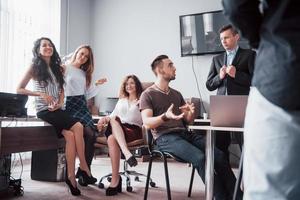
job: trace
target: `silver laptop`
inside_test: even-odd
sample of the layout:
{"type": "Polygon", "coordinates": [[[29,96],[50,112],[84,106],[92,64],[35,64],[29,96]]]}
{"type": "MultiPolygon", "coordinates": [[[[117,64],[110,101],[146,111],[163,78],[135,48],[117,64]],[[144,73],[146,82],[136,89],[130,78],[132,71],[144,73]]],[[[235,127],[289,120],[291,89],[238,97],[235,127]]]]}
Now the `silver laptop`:
{"type": "Polygon", "coordinates": [[[248,96],[246,95],[228,95],[230,96],[222,95],[212,95],[214,96],[210,96],[210,114],[211,124],[212,126],[227,127],[243,127],[244,125],[245,113],[247,104],[248,96]]]}

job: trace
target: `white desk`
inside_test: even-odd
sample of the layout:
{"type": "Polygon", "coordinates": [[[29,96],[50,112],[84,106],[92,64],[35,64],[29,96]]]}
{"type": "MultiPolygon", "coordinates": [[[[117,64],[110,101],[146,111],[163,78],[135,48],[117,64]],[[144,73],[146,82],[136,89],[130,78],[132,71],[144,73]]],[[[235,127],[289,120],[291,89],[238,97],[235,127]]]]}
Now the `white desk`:
{"type": "Polygon", "coordinates": [[[210,123],[210,119],[195,119],[194,122],[195,122],[198,123],[196,122],[205,123],[210,123]]]}
{"type": "MultiPolygon", "coordinates": [[[[192,125],[187,127],[190,129],[195,130],[206,130],[206,152],[205,157],[206,155],[205,170],[205,199],[208,200],[213,200],[213,194],[214,174],[214,150],[215,136],[214,131],[218,131],[239,132],[243,132],[245,128],[227,127],[219,127],[200,125],[192,125]]],[[[203,121],[205,120],[198,120],[198,119],[194,121],[197,122],[209,122],[209,120],[203,121]]]]}

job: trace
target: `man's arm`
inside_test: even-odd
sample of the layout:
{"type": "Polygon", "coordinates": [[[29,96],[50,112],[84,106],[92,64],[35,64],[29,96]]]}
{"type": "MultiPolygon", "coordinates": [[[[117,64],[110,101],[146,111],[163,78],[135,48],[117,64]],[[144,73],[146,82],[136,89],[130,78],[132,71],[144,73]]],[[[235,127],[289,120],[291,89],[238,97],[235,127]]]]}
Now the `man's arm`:
{"type": "Polygon", "coordinates": [[[260,40],[259,33],[262,21],[262,15],[259,10],[259,6],[260,2],[259,0],[222,0],[222,2],[224,9],[224,13],[235,26],[241,30],[242,36],[248,39],[252,47],[257,48],[260,40]]]}
{"type": "Polygon", "coordinates": [[[253,76],[254,66],[255,56],[256,54],[253,50],[251,53],[247,54],[249,56],[247,64],[247,68],[249,72],[250,73],[248,73],[241,71],[236,71],[235,77],[234,80],[238,84],[247,86],[251,85],[251,81],[253,76]]]}
{"type": "Polygon", "coordinates": [[[163,118],[162,120],[164,114],[154,117],[153,118],[153,113],[152,109],[145,109],[141,111],[142,118],[143,122],[143,125],[148,129],[153,129],[161,125],[164,121],[163,118]]]}
{"type": "Polygon", "coordinates": [[[184,117],[185,113],[181,113],[180,115],[175,115],[172,110],[174,105],[172,103],[171,105],[166,112],[160,115],[153,117],[153,110],[151,109],[145,109],[141,111],[142,118],[144,126],[149,129],[153,129],[156,128],[165,122],[172,119],[173,120],[180,120],[184,117]]]}
{"type": "Polygon", "coordinates": [[[209,91],[213,91],[219,88],[219,87],[222,83],[225,76],[224,76],[222,80],[220,76],[220,75],[217,70],[216,65],[215,57],[214,59],[213,57],[212,63],[210,67],[210,69],[206,83],[206,86],[209,91]]]}

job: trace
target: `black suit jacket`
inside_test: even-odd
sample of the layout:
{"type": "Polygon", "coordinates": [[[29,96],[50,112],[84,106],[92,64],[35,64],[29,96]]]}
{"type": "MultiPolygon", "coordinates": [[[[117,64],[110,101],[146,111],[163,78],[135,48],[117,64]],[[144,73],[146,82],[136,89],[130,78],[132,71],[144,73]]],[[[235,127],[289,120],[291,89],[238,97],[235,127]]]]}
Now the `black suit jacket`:
{"type": "Polygon", "coordinates": [[[220,79],[219,74],[221,67],[226,64],[227,57],[226,52],[223,53],[214,57],[213,58],[206,84],[207,90],[212,91],[218,89],[217,94],[220,95],[225,95],[227,87],[227,95],[248,95],[249,93],[251,82],[252,77],[254,68],[255,52],[249,49],[245,49],[239,48],[233,60],[232,65],[236,67],[236,74],[234,79],[228,75],[222,80],[220,79]]]}

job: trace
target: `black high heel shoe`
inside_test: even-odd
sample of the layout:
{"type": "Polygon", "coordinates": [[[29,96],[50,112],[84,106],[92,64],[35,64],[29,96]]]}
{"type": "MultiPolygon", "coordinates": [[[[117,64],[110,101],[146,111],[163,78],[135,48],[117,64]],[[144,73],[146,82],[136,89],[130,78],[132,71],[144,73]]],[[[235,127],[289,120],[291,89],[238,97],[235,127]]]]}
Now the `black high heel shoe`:
{"type": "Polygon", "coordinates": [[[133,167],[137,165],[138,164],[136,159],[133,155],[129,158],[127,158],[129,159],[125,161],[130,165],[128,166],[133,167]]]}
{"type": "Polygon", "coordinates": [[[112,196],[117,195],[117,194],[122,192],[122,179],[123,178],[119,177],[119,181],[117,186],[115,187],[108,187],[106,190],[106,196],[112,196]]]}
{"type": "Polygon", "coordinates": [[[87,172],[84,171],[79,168],[77,172],[79,180],[78,179],[78,183],[82,186],[87,186],[89,184],[95,184],[97,181],[97,179],[91,175],[90,177],[87,173],[87,172]]]}
{"type": "MultiPolygon", "coordinates": [[[[76,173],[76,176],[74,176],[78,179],[81,175],[82,177],[82,174],[83,170],[81,170],[78,166],[78,169],[76,173]]],[[[91,175],[92,181],[93,182],[89,184],[93,184],[97,182],[97,178],[96,178],[91,175]]]]}
{"type": "Polygon", "coordinates": [[[71,193],[73,196],[77,196],[81,195],[81,191],[76,187],[73,186],[71,182],[67,177],[65,181],[69,188],[71,193]]]}

